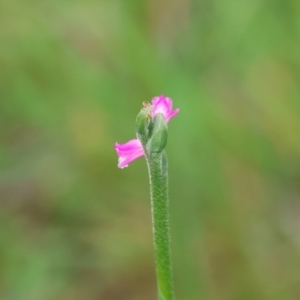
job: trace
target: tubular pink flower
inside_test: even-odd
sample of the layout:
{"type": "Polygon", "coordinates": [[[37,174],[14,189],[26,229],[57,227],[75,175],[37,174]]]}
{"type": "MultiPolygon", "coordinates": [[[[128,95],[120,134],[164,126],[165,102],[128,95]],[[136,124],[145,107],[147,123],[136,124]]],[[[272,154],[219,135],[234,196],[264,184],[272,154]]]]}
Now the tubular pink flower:
{"type": "Polygon", "coordinates": [[[158,113],[159,113],[163,114],[166,122],[167,122],[177,114],[178,114],[179,110],[178,108],[174,110],[172,110],[172,106],[173,104],[171,99],[162,95],[161,96],[155,97],[152,100],[152,106],[153,104],[152,112],[153,116],[158,113]]]}
{"type": "Polygon", "coordinates": [[[140,157],[144,156],[144,151],[141,142],[137,139],[133,139],[124,144],[120,144],[116,143],[115,148],[119,157],[119,160],[118,167],[121,168],[127,167],[130,162],[140,157]]]}

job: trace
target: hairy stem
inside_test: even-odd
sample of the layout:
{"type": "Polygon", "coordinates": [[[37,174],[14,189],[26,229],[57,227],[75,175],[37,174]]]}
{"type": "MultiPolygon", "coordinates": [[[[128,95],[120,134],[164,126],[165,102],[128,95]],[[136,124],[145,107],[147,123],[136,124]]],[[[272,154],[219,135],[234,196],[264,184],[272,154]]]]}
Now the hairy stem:
{"type": "Polygon", "coordinates": [[[169,207],[167,180],[168,182],[167,162],[167,158],[164,151],[161,153],[151,153],[146,156],[150,180],[151,201],[152,209],[152,216],[155,252],[156,272],[158,291],[158,300],[174,300],[173,286],[171,262],[170,240],[169,217],[168,205],[169,207]]]}

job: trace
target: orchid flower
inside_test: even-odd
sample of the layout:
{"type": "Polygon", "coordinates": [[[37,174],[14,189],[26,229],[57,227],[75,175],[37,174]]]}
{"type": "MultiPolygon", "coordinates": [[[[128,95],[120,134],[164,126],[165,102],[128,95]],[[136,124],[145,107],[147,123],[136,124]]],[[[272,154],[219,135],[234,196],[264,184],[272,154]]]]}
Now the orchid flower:
{"type": "MultiPolygon", "coordinates": [[[[130,162],[145,155],[141,142],[137,139],[133,139],[124,144],[120,144],[116,143],[115,146],[116,151],[119,158],[118,167],[121,168],[127,167],[130,162]]],[[[168,98],[163,95],[152,98],[152,106],[151,115],[153,119],[156,114],[162,114],[166,122],[170,122],[168,121],[179,113],[179,109],[172,110],[172,99],[168,98]]]]}

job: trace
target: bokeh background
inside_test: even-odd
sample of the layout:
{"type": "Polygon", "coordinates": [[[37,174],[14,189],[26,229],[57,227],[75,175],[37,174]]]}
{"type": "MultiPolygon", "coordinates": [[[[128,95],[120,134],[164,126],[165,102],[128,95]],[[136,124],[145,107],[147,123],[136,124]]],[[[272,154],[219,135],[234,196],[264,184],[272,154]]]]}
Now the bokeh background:
{"type": "Polygon", "coordinates": [[[300,300],[300,22],[300,2],[296,0],[180,0],[176,1],[102,0],[73,1],[1,0],[0,5],[0,300],[156,300],[156,293],[148,180],[145,162],[142,158],[123,170],[117,168],[117,157],[113,147],[115,142],[123,143],[134,137],[134,123],[143,101],[150,101],[153,96],[164,94],[172,98],[181,113],[170,122],[168,147],[172,246],[176,295],[178,300],[300,300]]]}

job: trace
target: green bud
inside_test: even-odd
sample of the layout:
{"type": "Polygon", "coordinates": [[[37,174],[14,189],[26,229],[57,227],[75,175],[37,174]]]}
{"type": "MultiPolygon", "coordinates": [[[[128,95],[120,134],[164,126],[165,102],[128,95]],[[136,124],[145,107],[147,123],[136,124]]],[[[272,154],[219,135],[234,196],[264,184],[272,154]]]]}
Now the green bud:
{"type": "Polygon", "coordinates": [[[147,149],[149,153],[159,153],[163,151],[166,146],[168,133],[167,132],[167,123],[166,123],[163,115],[159,113],[155,117],[153,122],[154,124],[152,132],[152,136],[148,142],[147,149]]]}
{"type": "Polygon", "coordinates": [[[152,119],[151,112],[152,107],[150,103],[144,102],[144,106],[137,116],[135,126],[135,128],[138,138],[143,141],[147,140],[148,136],[149,136],[149,132],[152,119]]]}

